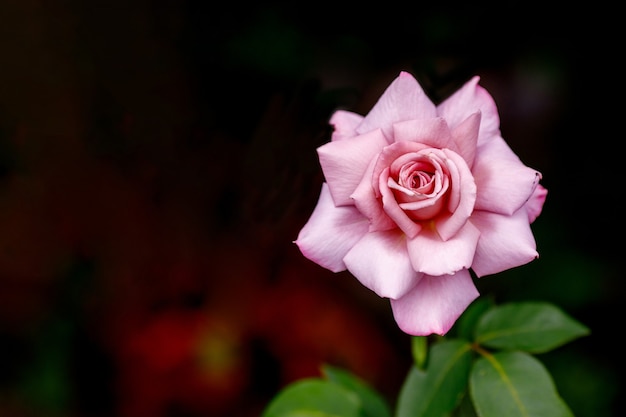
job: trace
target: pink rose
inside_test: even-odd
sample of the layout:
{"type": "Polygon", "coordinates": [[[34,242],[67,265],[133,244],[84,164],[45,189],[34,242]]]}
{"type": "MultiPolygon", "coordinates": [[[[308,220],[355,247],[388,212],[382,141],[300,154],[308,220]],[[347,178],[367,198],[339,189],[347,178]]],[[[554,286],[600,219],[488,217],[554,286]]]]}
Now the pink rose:
{"type": "Polygon", "coordinates": [[[389,298],[396,322],[404,332],[414,335],[445,334],[467,307],[479,294],[473,282],[469,269],[480,277],[525,264],[537,258],[536,244],[530,226],[542,210],[547,191],[540,183],[541,174],[523,164],[501,136],[496,105],[487,91],[478,85],[479,77],[475,77],[439,105],[433,104],[413,77],[403,71],[391,84],[366,117],[340,109],[329,119],[334,131],[330,142],[317,149],[325,179],[317,205],[295,242],[305,257],[334,272],[348,270],[364,285],[380,296],[389,298]]]}

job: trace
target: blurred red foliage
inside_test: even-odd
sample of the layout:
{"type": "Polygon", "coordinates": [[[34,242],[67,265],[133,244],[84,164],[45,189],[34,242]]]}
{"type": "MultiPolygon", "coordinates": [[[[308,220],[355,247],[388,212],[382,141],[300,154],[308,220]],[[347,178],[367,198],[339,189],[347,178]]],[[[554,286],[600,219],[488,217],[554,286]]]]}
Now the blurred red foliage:
{"type": "Polygon", "coordinates": [[[0,169],[0,414],[4,416],[39,416],[44,415],[144,417],[257,415],[279,388],[299,378],[319,375],[323,362],[348,368],[390,396],[399,385],[408,364],[408,338],[396,329],[384,301],[365,291],[347,274],[332,274],[303,259],[292,242],[315,204],[321,180],[314,149],[325,137],[326,108],[317,103],[319,88],[299,85],[268,87],[258,78],[236,87],[238,75],[207,81],[218,95],[209,97],[207,115],[192,90],[197,87],[170,40],[181,34],[182,9],[173,4],[157,12],[138,2],[125,3],[122,15],[113,8],[31,1],[0,5],[3,26],[13,37],[1,39],[4,66],[0,70],[0,169]],[[248,87],[249,101],[229,110],[243,121],[236,126],[218,118],[230,101],[248,87]],[[159,24],[169,29],[157,33],[150,29],[159,24]],[[220,86],[223,82],[235,86],[231,92],[220,86]]]}

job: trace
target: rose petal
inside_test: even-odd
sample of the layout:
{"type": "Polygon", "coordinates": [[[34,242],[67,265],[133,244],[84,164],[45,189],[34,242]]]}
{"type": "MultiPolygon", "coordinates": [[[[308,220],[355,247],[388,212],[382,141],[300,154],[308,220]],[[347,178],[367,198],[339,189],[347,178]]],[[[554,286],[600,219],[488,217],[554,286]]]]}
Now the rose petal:
{"type": "Polygon", "coordinates": [[[365,133],[375,129],[381,128],[390,144],[393,140],[393,124],[401,121],[415,119],[426,119],[436,117],[436,107],[426,95],[421,87],[412,75],[406,72],[401,72],[397,78],[387,88],[356,130],[360,133],[365,133]]]}
{"type": "Polygon", "coordinates": [[[389,178],[389,168],[386,168],[381,174],[379,178],[380,183],[379,187],[382,197],[382,205],[385,212],[406,235],[410,238],[415,237],[421,229],[421,225],[409,218],[407,214],[399,205],[392,192],[387,185],[389,178]]]}
{"type": "Polygon", "coordinates": [[[357,187],[351,196],[355,205],[361,213],[369,219],[370,223],[369,232],[392,230],[398,227],[384,211],[382,207],[382,203],[376,196],[375,191],[372,186],[371,178],[376,161],[372,160],[365,173],[362,180],[357,187]]]}
{"type": "Polygon", "coordinates": [[[470,168],[473,166],[474,160],[476,153],[477,142],[481,119],[481,112],[476,112],[467,117],[467,118],[454,128],[451,134],[455,146],[450,148],[454,151],[462,156],[470,168]]]}
{"type": "Polygon", "coordinates": [[[509,215],[519,210],[529,199],[541,178],[541,173],[524,165],[500,136],[478,150],[472,171],[478,190],[475,209],[489,211],[509,215]]]}
{"type": "Polygon", "coordinates": [[[482,211],[474,212],[470,221],[479,229],[481,233],[473,263],[471,267],[479,277],[492,274],[523,265],[537,258],[536,243],[529,224],[527,211],[522,209],[510,216],[482,211]]]}
{"type": "Polygon", "coordinates": [[[458,90],[440,104],[437,108],[437,114],[445,118],[451,129],[454,129],[472,114],[477,111],[481,111],[481,120],[478,138],[478,145],[488,142],[500,134],[500,121],[496,105],[492,97],[485,89],[478,85],[480,78],[476,75],[466,83],[458,90]]]}
{"type": "Polygon", "coordinates": [[[427,336],[431,334],[445,335],[464,311],[479,295],[468,270],[463,269],[453,275],[435,276],[424,275],[420,281],[407,293],[400,299],[391,299],[391,305],[394,317],[400,329],[406,333],[417,336],[427,336]]]}
{"type": "Polygon", "coordinates": [[[422,275],[413,269],[408,257],[406,245],[406,238],[403,233],[396,229],[391,231],[383,232],[368,233],[359,240],[346,255],[343,260],[349,271],[364,285],[382,297],[395,298],[401,297],[418,282],[422,275]]]}
{"type": "Polygon", "coordinates": [[[346,254],[363,235],[367,233],[369,223],[367,219],[361,215],[354,206],[347,206],[335,207],[327,185],[323,183],[318,202],[310,218],[301,230],[295,243],[306,258],[334,272],[342,271],[346,269],[343,259],[346,254]]]}
{"type": "Polygon", "coordinates": [[[413,158],[412,154],[424,149],[429,149],[429,146],[423,144],[409,141],[400,141],[385,147],[384,148],[378,157],[371,176],[372,186],[375,191],[376,197],[380,196],[379,184],[380,180],[379,179],[382,172],[387,169],[398,159],[409,159],[413,158]]]}
{"type": "Polygon", "coordinates": [[[429,119],[414,119],[393,124],[393,136],[395,142],[407,141],[420,143],[436,148],[444,148],[454,146],[450,130],[445,120],[441,118],[433,118],[429,119]]]}
{"type": "Polygon", "coordinates": [[[349,111],[342,110],[338,110],[333,113],[328,123],[334,127],[334,129],[331,138],[332,141],[340,140],[347,137],[352,137],[357,135],[356,128],[363,120],[363,116],[349,111]]]}
{"type": "Polygon", "coordinates": [[[436,229],[440,237],[445,241],[450,239],[457,234],[464,225],[474,209],[475,203],[477,196],[477,187],[471,172],[464,159],[459,155],[449,150],[444,149],[443,152],[447,158],[447,166],[449,170],[451,179],[450,181],[451,185],[449,205],[450,214],[439,218],[435,220],[436,229]]]}
{"type": "Polygon", "coordinates": [[[365,134],[327,143],[317,149],[320,164],[334,201],[337,206],[354,204],[350,196],[354,192],[370,162],[383,148],[387,143],[380,130],[375,130],[365,134]]]}
{"type": "Polygon", "coordinates": [[[538,184],[535,190],[525,206],[528,214],[529,223],[533,223],[542,211],[547,195],[548,191],[540,184],[538,184]]]}
{"type": "Polygon", "coordinates": [[[434,229],[424,227],[418,235],[413,238],[408,240],[407,245],[410,259],[414,269],[427,275],[438,276],[448,274],[453,274],[472,265],[477,243],[479,240],[480,232],[471,222],[466,222],[456,235],[447,241],[443,241],[434,229]]]}

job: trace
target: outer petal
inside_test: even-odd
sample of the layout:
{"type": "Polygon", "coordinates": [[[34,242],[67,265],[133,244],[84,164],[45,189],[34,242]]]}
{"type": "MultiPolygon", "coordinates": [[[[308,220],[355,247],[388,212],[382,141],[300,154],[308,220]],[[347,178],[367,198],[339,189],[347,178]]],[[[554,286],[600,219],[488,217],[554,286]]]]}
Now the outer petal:
{"type": "Polygon", "coordinates": [[[449,148],[454,145],[451,140],[451,133],[445,120],[441,118],[432,118],[430,119],[415,119],[397,123],[393,125],[394,137],[394,142],[406,141],[417,142],[435,148],[449,148]]]}
{"type": "Polygon", "coordinates": [[[485,89],[478,85],[479,77],[475,76],[466,83],[437,107],[437,113],[446,119],[451,129],[455,128],[469,116],[477,111],[481,111],[481,121],[478,139],[478,145],[488,142],[495,136],[500,135],[500,121],[496,105],[492,97],[485,89]]]}
{"type": "Polygon", "coordinates": [[[455,146],[450,148],[462,156],[470,168],[473,166],[477,145],[478,135],[481,118],[480,111],[472,114],[462,122],[456,126],[452,132],[452,136],[455,146]]]}
{"type": "Polygon", "coordinates": [[[361,180],[370,162],[383,148],[387,143],[380,130],[375,130],[366,134],[327,143],[317,149],[319,160],[335,204],[339,206],[354,204],[350,196],[361,180]]]}
{"type": "Polygon", "coordinates": [[[351,206],[335,207],[327,185],[324,182],[317,205],[308,221],[301,230],[295,242],[304,256],[316,263],[334,272],[342,271],[347,268],[342,259],[360,238],[367,233],[369,225],[367,219],[361,215],[355,207],[351,206]]]}
{"type": "Polygon", "coordinates": [[[476,205],[476,210],[484,210],[509,215],[520,209],[529,200],[541,178],[541,174],[537,171],[524,165],[500,136],[486,145],[481,147],[478,151],[472,171],[478,190],[476,205]]]}
{"type": "Polygon", "coordinates": [[[445,335],[463,312],[479,295],[468,270],[460,270],[455,275],[434,276],[424,275],[419,283],[400,299],[390,301],[395,319],[400,329],[409,334],[417,336],[426,336],[432,334],[445,335]]]}
{"type": "Polygon", "coordinates": [[[470,221],[478,227],[481,233],[473,263],[471,267],[479,277],[496,273],[525,264],[537,258],[536,243],[529,224],[527,211],[523,209],[510,216],[482,211],[475,212],[470,221]]]}
{"type": "Polygon", "coordinates": [[[530,223],[534,222],[536,218],[540,215],[547,196],[548,191],[540,184],[538,184],[533,194],[526,204],[525,206],[528,214],[529,222],[530,223]]]}
{"type": "Polygon", "coordinates": [[[479,240],[480,232],[472,223],[467,222],[454,237],[444,242],[434,230],[425,228],[416,236],[408,241],[407,244],[410,259],[414,269],[427,275],[438,276],[448,274],[453,274],[472,265],[472,261],[476,250],[476,246],[479,240]]]}
{"type": "Polygon", "coordinates": [[[352,137],[357,135],[356,128],[363,120],[363,116],[349,111],[341,110],[337,110],[330,118],[329,122],[334,128],[331,139],[333,141],[342,139],[348,137],[352,137]]]}
{"type": "Polygon", "coordinates": [[[393,136],[392,125],[397,122],[414,119],[423,119],[436,117],[436,107],[426,95],[421,87],[412,75],[406,72],[401,72],[397,78],[387,88],[356,130],[360,133],[365,133],[378,128],[382,129],[384,134],[391,144],[393,136]]]}
{"type": "Polygon", "coordinates": [[[408,255],[406,245],[406,238],[403,233],[396,229],[391,231],[368,233],[360,239],[346,255],[344,261],[349,271],[364,285],[382,297],[397,298],[401,297],[417,283],[422,275],[412,268],[408,255]]]}

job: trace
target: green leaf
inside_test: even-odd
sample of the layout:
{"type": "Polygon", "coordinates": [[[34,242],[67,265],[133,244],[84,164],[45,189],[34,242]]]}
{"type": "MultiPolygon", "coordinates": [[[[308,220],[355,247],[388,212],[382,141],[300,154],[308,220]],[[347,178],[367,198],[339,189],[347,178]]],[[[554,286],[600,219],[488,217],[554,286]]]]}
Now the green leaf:
{"type": "Polygon", "coordinates": [[[428,388],[426,381],[426,371],[418,368],[415,365],[411,366],[408,374],[401,388],[398,399],[395,417],[403,417],[418,416],[414,410],[417,410],[423,399],[428,388]]]}
{"type": "Polygon", "coordinates": [[[411,339],[411,350],[413,358],[415,364],[418,368],[423,369],[426,361],[427,356],[428,342],[428,338],[424,336],[413,336],[411,339]]]}
{"type": "Polygon", "coordinates": [[[500,352],[492,355],[488,354],[477,360],[472,368],[470,376],[470,394],[478,415],[482,417],[573,417],[571,411],[558,394],[550,374],[540,362],[529,354],[524,352],[500,352]]]}
{"type": "Polygon", "coordinates": [[[307,378],[295,382],[282,389],[272,400],[263,411],[261,417],[363,417],[362,410],[360,402],[356,394],[333,382],[316,378],[307,378]]]}
{"type": "Polygon", "coordinates": [[[391,410],[389,406],[382,396],[369,385],[348,371],[327,365],[322,366],[322,372],[327,379],[340,385],[356,394],[360,400],[365,417],[391,417],[391,410]]]}
{"type": "Polygon", "coordinates": [[[579,337],[589,334],[589,329],[567,315],[561,310],[552,304],[541,302],[520,302],[516,303],[510,303],[496,307],[486,312],[481,318],[476,327],[475,341],[479,344],[491,348],[526,351],[532,353],[542,353],[560,346],[579,337]]]}
{"type": "Polygon", "coordinates": [[[471,345],[463,340],[450,340],[435,344],[431,348],[426,370],[424,371],[412,366],[400,392],[396,412],[396,417],[443,417],[448,415],[458,404],[466,389],[472,357],[471,345]]]}
{"type": "Polygon", "coordinates": [[[294,410],[296,411],[291,411],[281,415],[283,417],[337,417],[333,414],[327,414],[329,413],[313,410],[294,410]]]}
{"type": "Polygon", "coordinates": [[[451,415],[451,417],[478,417],[475,410],[472,402],[468,392],[466,392],[461,401],[460,404],[454,411],[451,415]]]}
{"type": "Polygon", "coordinates": [[[473,340],[475,328],[480,318],[488,310],[494,306],[494,301],[490,298],[479,298],[472,302],[459,318],[453,330],[457,332],[458,336],[467,340],[473,340]]]}

